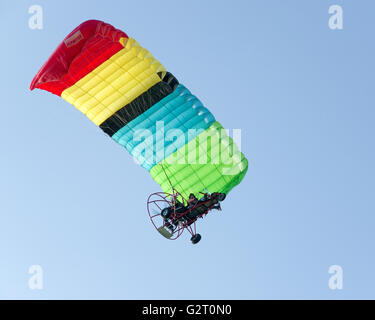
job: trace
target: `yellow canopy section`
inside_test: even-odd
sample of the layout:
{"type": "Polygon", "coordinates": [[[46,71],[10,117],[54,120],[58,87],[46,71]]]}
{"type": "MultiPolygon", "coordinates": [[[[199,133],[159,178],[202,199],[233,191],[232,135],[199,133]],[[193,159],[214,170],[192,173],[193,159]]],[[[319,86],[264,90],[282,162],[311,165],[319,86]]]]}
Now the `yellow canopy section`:
{"type": "MultiPolygon", "coordinates": [[[[140,46],[136,40],[130,38],[125,42],[125,47],[73,85],[62,92],[61,97],[73,105],[84,114],[98,126],[115,113],[151,87],[162,80],[158,73],[160,72],[164,75],[166,70],[162,64],[151,55],[147,50],[140,46]]],[[[119,41],[124,45],[124,41],[119,41]]]]}

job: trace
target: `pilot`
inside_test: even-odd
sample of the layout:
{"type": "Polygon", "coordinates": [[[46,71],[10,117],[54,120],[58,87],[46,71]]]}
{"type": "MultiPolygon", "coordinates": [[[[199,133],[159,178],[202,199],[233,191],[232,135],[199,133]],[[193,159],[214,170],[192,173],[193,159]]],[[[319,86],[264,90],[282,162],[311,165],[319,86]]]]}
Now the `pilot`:
{"type": "MultiPolygon", "coordinates": [[[[209,197],[206,193],[202,199],[198,200],[194,194],[192,193],[191,193],[187,202],[188,203],[187,208],[189,209],[193,207],[200,202],[205,202],[209,200],[210,200],[210,195],[209,197]]],[[[221,207],[219,202],[211,207],[211,209],[216,209],[221,211],[221,207]]]]}
{"type": "Polygon", "coordinates": [[[190,193],[189,198],[187,202],[188,206],[186,207],[190,208],[194,206],[196,203],[197,205],[198,200],[194,194],[192,193],[190,193]]]}

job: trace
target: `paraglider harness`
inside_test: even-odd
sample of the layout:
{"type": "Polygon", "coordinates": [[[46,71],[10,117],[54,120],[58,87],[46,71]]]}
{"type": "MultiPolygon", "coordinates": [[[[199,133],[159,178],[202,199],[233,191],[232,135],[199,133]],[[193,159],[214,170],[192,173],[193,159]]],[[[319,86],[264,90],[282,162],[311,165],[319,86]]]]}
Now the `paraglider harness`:
{"type": "Polygon", "coordinates": [[[163,209],[161,212],[161,214],[164,219],[166,227],[173,232],[177,226],[179,222],[186,222],[187,225],[191,225],[193,223],[199,218],[203,218],[203,216],[207,215],[208,211],[214,209],[221,210],[220,201],[223,201],[225,198],[225,194],[221,193],[215,193],[211,194],[205,193],[200,193],[204,196],[198,200],[194,195],[195,194],[190,194],[187,206],[183,205],[182,203],[177,200],[174,205],[163,209]],[[195,199],[189,202],[192,197],[192,195],[195,199]],[[175,215],[171,214],[175,211],[175,215]]]}

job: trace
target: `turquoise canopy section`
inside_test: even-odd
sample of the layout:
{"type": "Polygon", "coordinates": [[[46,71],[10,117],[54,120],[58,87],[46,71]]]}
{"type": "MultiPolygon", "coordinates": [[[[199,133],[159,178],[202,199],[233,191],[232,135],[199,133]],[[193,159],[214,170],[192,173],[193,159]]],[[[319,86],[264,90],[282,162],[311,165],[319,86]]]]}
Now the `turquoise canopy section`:
{"type": "Polygon", "coordinates": [[[152,167],[163,160],[193,139],[203,131],[209,128],[215,121],[215,117],[203,106],[202,102],[180,83],[173,92],[161,100],[146,111],[128,123],[112,136],[114,140],[127,149],[130,154],[138,161],[141,166],[150,171],[152,167]]]}

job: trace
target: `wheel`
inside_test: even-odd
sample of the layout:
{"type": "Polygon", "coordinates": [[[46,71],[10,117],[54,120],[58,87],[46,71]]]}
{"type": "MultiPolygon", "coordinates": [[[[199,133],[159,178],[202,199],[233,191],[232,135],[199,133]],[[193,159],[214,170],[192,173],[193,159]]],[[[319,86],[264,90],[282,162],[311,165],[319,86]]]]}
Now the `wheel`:
{"type": "Polygon", "coordinates": [[[201,235],[197,233],[196,235],[195,233],[195,235],[191,237],[191,240],[192,244],[197,244],[201,239],[201,235]]]}
{"type": "Polygon", "coordinates": [[[218,198],[219,201],[224,201],[226,197],[226,194],[224,193],[219,193],[218,198]]]}
{"type": "Polygon", "coordinates": [[[172,211],[170,207],[166,207],[168,208],[164,208],[161,212],[161,216],[166,219],[168,219],[171,215],[172,211]]]}

